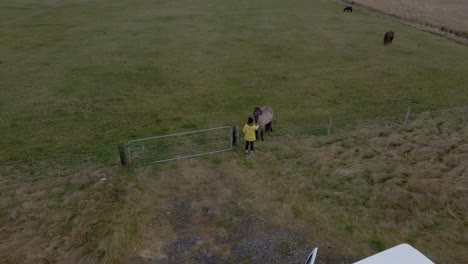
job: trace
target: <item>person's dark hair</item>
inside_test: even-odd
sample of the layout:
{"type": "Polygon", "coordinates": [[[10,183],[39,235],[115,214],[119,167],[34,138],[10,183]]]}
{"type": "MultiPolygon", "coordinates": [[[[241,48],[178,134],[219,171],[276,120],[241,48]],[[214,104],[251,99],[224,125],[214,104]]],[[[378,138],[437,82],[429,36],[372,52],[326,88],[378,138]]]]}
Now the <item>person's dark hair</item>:
{"type": "Polygon", "coordinates": [[[250,117],[248,119],[248,124],[252,124],[253,123],[253,119],[254,118],[250,117]]]}

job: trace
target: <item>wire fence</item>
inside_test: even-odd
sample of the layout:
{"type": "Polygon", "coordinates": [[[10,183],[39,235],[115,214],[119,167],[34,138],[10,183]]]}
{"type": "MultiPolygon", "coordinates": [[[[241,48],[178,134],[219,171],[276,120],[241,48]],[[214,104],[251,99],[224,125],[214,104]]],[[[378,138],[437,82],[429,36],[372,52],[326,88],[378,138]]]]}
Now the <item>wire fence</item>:
{"type": "MultiPolygon", "coordinates": [[[[273,136],[298,135],[330,136],[349,132],[359,128],[368,127],[379,127],[410,123],[421,115],[429,115],[435,118],[443,116],[463,116],[468,123],[468,104],[467,106],[440,110],[435,110],[429,107],[423,108],[417,106],[403,107],[387,111],[385,115],[371,114],[344,113],[327,116],[304,118],[300,120],[273,120],[273,136]]],[[[130,141],[131,157],[135,164],[149,162],[171,160],[184,157],[191,157],[207,153],[215,153],[221,151],[226,151],[233,148],[233,140],[232,127],[223,127],[223,129],[194,133],[181,133],[170,136],[161,136],[145,142],[130,141]]],[[[7,175],[9,170],[28,167],[36,169],[54,166],[59,167],[87,163],[95,163],[104,166],[116,165],[120,163],[118,147],[116,145],[100,146],[92,150],[83,150],[69,149],[70,151],[48,153],[46,156],[34,155],[18,158],[0,157],[1,168],[0,174],[7,175]]],[[[242,132],[236,136],[243,137],[242,132]]],[[[243,127],[242,123],[236,127],[243,127]]]]}
{"type": "Polygon", "coordinates": [[[273,121],[273,135],[277,136],[290,135],[303,135],[326,136],[335,135],[349,132],[359,128],[372,127],[379,127],[395,125],[403,125],[409,123],[423,114],[429,114],[435,118],[444,115],[462,115],[467,116],[468,112],[468,106],[439,110],[432,110],[429,108],[422,108],[409,106],[398,110],[387,111],[385,115],[370,114],[362,115],[352,113],[348,113],[340,115],[330,115],[329,117],[311,118],[309,120],[295,121],[293,122],[273,121]]]}

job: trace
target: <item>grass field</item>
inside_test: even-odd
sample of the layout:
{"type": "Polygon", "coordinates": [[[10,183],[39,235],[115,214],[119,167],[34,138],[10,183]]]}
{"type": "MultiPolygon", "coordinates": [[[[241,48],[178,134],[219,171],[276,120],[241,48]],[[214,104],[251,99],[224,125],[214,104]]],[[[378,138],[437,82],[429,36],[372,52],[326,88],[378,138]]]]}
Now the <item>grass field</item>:
{"type": "MultiPolygon", "coordinates": [[[[379,152],[362,156],[382,157],[378,167],[365,163],[369,171],[347,166],[345,154],[358,147],[361,154],[372,150],[357,137],[324,139],[310,138],[301,133],[306,124],[325,121],[331,116],[351,121],[371,116],[402,115],[409,104],[416,111],[443,109],[464,105],[468,100],[468,47],[361,11],[344,14],[340,3],[324,0],[260,1],[152,1],[5,0],[0,3],[0,191],[0,263],[117,263],[161,261],[168,257],[181,256],[186,263],[226,262],[259,263],[278,261],[284,263],[301,260],[313,246],[319,244],[322,260],[351,262],[399,242],[411,242],[438,263],[464,263],[466,205],[458,200],[466,197],[466,164],[463,148],[444,157],[445,147],[439,156],[454,174],[434,185],[440,196],[432,198],[438,206],[432,211],[426,201],[430,194],[416,192],[415,204],[401,209],[396,200],[387,201],[368,185],[376,170],[388,175],[401,174],[415,164],[391,160],[387,167],[382,144],[379,152]],[[247,159],[236,152],[156,166],[120,168],[115,144],[137,138],[225,125],[243,124],[254,105],[270,105],[275,110],[275,138],[259,145],[256,159],[247,159]],[[382,46],[383,33],[390,29],[397,33],[391,46],[382,46]],[[382,210],[382,203],[392,203],[397,216],[382,210]],[[364,205],[359,197],[366,193],[373,198],[364,205]],[[345,143],[339,151],[332,141],[345,143]],[[367,190],[362,194],[349,186],[367,190]],[[267,172],[259,168],[261,164],[267,164],[267,172]],[[351,204],[337,204],[350,198],[351,204]],[[462,186],[451,191],[451,185],[462,186]],[[324,145],[323,152],[314,152],[324,145]],[[265,259],[268,252],[274,259],[265,259]]],[[[442,121],[453,133],[436,130],[439,140],[454,140],[449,146],[466,144],[466,129],[457,127],[465,121],[442,121]]],[[[416,176],[401,190],[403,201],[409,200],[421,177],[416,176]]],[[[430,168],[418,163],[413,172],[430,168]]],[[[434,139],[429,135],[416,142],[434,139]]],[[[403,142],[409,136],[397,135],[403,142]]]]}

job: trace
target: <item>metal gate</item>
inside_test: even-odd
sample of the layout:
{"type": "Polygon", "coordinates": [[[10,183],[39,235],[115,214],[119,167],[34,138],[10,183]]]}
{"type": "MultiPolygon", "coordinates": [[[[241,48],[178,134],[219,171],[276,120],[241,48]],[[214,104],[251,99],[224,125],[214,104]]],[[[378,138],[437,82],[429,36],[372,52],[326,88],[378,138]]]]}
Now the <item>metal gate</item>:
{"type": "Polygon", "coordinates": [[[231,150],[237,141],[237,127],[224,126],[220,127],[173,134],[152,137],[133,140],[128,141],[127,146],[128,161],[131,163],[137,163],[141,162],[150,163],[155,163],[210,154],[231,150]]]}

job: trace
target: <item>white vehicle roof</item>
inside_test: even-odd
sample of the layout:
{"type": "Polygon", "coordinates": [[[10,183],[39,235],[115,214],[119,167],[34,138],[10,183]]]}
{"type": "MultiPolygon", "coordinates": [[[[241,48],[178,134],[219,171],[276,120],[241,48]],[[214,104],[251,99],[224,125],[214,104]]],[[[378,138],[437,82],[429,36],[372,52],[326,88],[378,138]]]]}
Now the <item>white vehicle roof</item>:
{"type": "Polygon", "coordinates": [[[376,254],[354,263],[355,264],[435,264],[433,262],[417,250],[408,244],[401,244],[376,254]]]}

